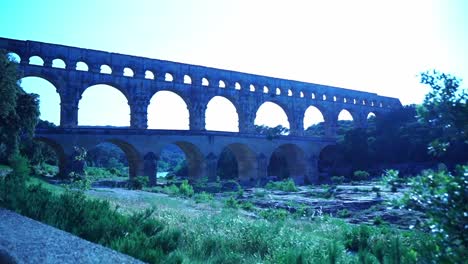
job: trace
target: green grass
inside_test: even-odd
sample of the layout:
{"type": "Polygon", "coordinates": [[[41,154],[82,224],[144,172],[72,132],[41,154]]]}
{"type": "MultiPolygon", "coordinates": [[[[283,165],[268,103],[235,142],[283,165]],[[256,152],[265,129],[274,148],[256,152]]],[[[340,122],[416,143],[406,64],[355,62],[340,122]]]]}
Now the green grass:
{"type": "Polygon", "coordinates": [[[64,192],[65,190],[65,188],[64,187],[48,183],[42,179],[35,177],[29,177],[27,181],[27,185],[29,186],[36,185],[40,184],[43,188],[55,194],[60,194],[64,192]]]}

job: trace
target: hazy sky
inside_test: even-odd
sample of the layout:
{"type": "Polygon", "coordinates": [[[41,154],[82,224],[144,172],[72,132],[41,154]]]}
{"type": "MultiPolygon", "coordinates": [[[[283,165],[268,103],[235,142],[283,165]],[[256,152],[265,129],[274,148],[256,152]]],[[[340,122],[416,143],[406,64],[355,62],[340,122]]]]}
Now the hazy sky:
{"type": "MultiPolygon", "coordinates": [[[[454,74],[468,81],[468,1],[458,0],[367,1],[353,0],[334,1],[214,0],[184,1],[180,0],[130,1],[82,0],[78,1],[52,0],[47,1],[3,0],[0,21],[0,37],[40,41],[207,66],[283,78],[343,87],[400,98],[403,104],[420,103],[428,89],[419,84],[418,73],[433,68],[454,74]]],[[[91,119],[82,112],[82,118],[91,119]]],[[[171,101],[166,98],[162,102],[171,101]]]]}

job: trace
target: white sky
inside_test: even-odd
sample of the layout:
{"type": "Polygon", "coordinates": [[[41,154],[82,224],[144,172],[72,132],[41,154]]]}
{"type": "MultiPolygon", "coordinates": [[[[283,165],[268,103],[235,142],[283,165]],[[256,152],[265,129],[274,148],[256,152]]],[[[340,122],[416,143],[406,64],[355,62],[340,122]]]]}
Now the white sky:
{"type": "MultiPolygon", "coordinates": [[[[434,68],[454,74],[464,79],[468,79],[468,3],[462,0],[449,0],[377,1],[373,0],[333,1],[213,0],[103,1],[86,0],[73,2],[55,0],[43,1],[7,0],[2,2],[3,13],[0,19],[0,37],[34,40],[188,63],[355,89],[400,98],[403,104],[420,103],[428,89],[419,84],[418,73],[434,68]]],[[[80,112],[82,121],[95,123],[96,109],[90,104],[89,115],[85,113],[85,105],[80,112]]],[[[123,117],[108,117],[104,120],[123,123],[123,117]]],[[[43,103],[53,97],[48,94],[41,97],[43,103]]],[[[50,119],[47,110],[43,109],[43,118],[50,119]]],[[[34,89],[44,87],[33,83],[34,89]]],[[[53,103],[48,103],[44,108],[50,108],[53,103]]],[[[162,102],[171,101],[168,96],[162,102]]]]}

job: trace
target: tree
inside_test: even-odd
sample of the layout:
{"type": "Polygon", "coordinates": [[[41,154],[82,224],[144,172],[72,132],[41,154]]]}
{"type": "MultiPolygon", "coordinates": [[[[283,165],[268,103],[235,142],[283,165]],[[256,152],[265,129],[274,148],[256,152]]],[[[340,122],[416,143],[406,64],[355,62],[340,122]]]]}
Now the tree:
{"type": "Polygon", "coordinates": [[[38,122],[39,110],[38,96],[34,94],[26,94],[21,88],[18,83],[19,76],[16,63],[9,59],[6,52],[2,50],[0,53],[0,93],[2,96],[0,103],[0,161],[6,162],[6,160],[19,152],[19,141],[21,136],[32,137],[35,126],[38,122]]]}
{"type": "Polygon", "coordinates": [[[432,89],[425,97],[423,104],[417,109],[419,121],[429,126],[433,129],[439,132],[439,136],[434,139],[429,145],[429,150],[431,154],[438,155],[443,155],[449,148],[455,144],[464,144],[465,150],[468,145],[468,108],[467,103],[468,95],[467,90],[460,87],[461,80],[456,77],[449,74],[442,73],[434,70],[421,73],[421,83],[429,85],[432,89]]]}

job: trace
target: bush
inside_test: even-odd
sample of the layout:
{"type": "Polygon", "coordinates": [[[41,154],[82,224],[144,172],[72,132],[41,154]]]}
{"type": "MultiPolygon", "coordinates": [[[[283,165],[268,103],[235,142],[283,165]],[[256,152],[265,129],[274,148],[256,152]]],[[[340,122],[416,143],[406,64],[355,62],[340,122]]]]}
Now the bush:
{"type": "MultiPolygon", "coordinates": [[[[134,257],[146,262],[157,263],[165,262],[165,260],[170,253],[177,249],[181,233],[178,229],[168,228],[161,222],[152,218],[154,209],[150,209],[131,215],[122,215],[112,208],[108,201],[95,200],[86,198],[83,192],[68,190],[58,196],[38,185],[33,185],[26,188],[24,184],[22,191],[14,193],[16,199],[23,202],[17,203],[7,201],[1,205],[16,211],[26,216],[71,233],[94,243],[98,243],[134,257]]],[[[3,194],[5,182],[1,182],[0,194],[3,194]]]]}
{"type": "Polygon", "coordinates": [[[180,186],[179,187],[179,192],[181,196],[187,197],[191,197],[194,193],[193,187],[188,183],[188,180],[183,180],[180,186]]]}
{"type": "Polygon", "coordinates": [[[345,176],[332,176],[331,179],[332,183],[336,185],[342,184],[343,183],[345,178],[343,177],[345,176]]]}
{"type": "Polygon", "coordinates": [[[410,183],[410,190],[405,195],[403,201],[406,207],[411,209],[420,211],[426,215],[427,221],[423,222],[423,226],[430,229],[433,235],[438,238],[440,244],[439,261],[445,263],[463,263],[466,259],[466,252],[468,245],[468,236],[466,236],[466,229],[468,206],[468,166],[458,166],[454,174],[445,170],[441,170],[436,172],[431,170],[425,171],[419,176],[414,178],[410,183]]]}
{"type": "Polygon", "coordinates": [[[205,192],[201,192],[194,195],[193,197],[196,203],[209,202],[211,202],[213,199],[213,195],[209,193],[205,192]]]}
{"type": "Polygon", "coordinates": [[[240,208],[247,211],[252,211],[254,209],[254,205],[250,202],[244,202],[240,203],[240,208]]]}
{"type": "Polygon", "coordinates": [[[285,220],[288,216],[289,215],[288,211],[287,211],[283,209],[265,209],[267,210],[260,211],[259,215],[267,220],[272,221],[281,221],[285,220]]]}
{"type": "Polygon", "coordinates": [[[353,173],[353,179],[359,181],[363,181],[368,180],[370,174],[368,172],[359,170],[353,173]]]}
{"type": "Polygon", "coordinates": [[[226,200],[225,203],[225,207],[227,208],[238,209],[239,207],[239,203],[235,198],[231,196],[231,197],[226,200]]]}
{"type": "Polygon", "coordinates": [[[339,210],[337,213],[337,216],[340,218],[347,218],[351,216],[351,213],[346,209],[341,209],[343,210],[339,210]]]}
{"type": "Polygon", "coordinates": [[[140,190],[144,187],[147,187],[149,182],[148,177],[144,176],[136,176],[138,177],[134,177],[130,178],[128,185],[128,188],[134,190],[140,190]]]}
{"type": "Polygon", "coordinates": [[[298,190],[293,180],[291,179],[286,179],[288,180],[273,182],[271,181],[267,183],[268,184],[264,187],[267,189],[274,190],[278,190],[288,192],[297,192],[298,190]]]}
{"type": "Polygon", "coordinates": [[[382,182],[387,186],[389,186],[392,192],[396,192],[398,189],[398,188],[402,186],[402,180],[403,179],[399,178],[399,171],[397,170],[393,170],[389,169],[391,170],[386,170],[382,176],[382,182]]]}

